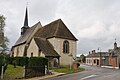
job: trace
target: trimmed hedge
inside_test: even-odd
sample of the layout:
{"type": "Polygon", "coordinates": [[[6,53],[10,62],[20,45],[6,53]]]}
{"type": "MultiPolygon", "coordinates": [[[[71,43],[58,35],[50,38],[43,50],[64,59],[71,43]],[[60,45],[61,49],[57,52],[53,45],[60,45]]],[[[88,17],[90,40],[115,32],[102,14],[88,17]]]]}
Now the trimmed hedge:
{"type": "Polygon", "coordinates": [[[14,64],[18,66],[32,66],[30,67],[35,66],[40,66],[47,65],[48,67],[48,59],[41,57],[29,57],[31,58],[25,57],[11,57],[9,58],[8,58],[7,62],[10,64],[14,64]]]}
{"type": "Polygon", "coordinates": [[[48,67],[48,59],[41,57],[31,57],[29,60],[29,66],[42,66],[47,65],[48,67]]]}
{"type": "Polygon", "coordinates": [[[27,66],[28,64],[28,62],[29,58],[27,57],[14,57],[13,65],[14,64],[16,64],[18,66],[27,66]]]}

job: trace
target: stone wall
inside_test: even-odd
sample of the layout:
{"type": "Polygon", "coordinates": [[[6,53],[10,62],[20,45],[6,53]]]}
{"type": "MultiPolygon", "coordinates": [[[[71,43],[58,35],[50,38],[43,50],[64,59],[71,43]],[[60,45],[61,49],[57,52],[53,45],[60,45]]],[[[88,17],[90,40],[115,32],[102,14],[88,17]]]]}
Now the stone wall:
{"type": "Polygon", "coordinates": [[[55,38],[52,38],[48,39],[49,41],[53,46],[56,52],[61,56],[60,59],[60,65],[69,65],[73,63],[73,59],[69,56],[72,52],[72,54],[75,58],[76,56],[76,41],[70,40],[58,38],[53,37],[55,38]],[[69,54],[64,54],[63,51],[63,42],[66,40],[69,42],[69,54]]]}

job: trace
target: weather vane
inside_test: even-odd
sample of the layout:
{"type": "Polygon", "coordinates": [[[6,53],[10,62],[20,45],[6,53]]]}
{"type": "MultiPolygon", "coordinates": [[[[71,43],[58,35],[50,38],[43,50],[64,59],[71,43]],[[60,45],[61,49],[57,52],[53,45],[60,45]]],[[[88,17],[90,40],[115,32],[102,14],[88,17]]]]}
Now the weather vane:
{"type": "Polygon", "coordinates": [[[29,4],[27,1],[26,5],[28,8],[28,4],[29,4]]]}
{"type": "Polygon", "coordinates": [[[115,37],[115,43],[117,39],[115,37]]]}

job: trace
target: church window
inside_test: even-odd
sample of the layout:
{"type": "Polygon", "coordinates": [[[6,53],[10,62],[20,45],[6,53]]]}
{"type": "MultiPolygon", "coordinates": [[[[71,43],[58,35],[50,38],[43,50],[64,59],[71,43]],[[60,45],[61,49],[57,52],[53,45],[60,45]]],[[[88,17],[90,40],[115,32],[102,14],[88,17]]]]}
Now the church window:
{"type": "Polygon", "coordinates": [[[63,43],[63,53],[69,53],[69,43],[66,39],[63,43]]]}
{"type": "Polygon", "coordinates": [[[96,62],[96,60],[94,60],[94,65],[96,62]]]}
{"type": "Polygon", "coordinates": [[[31,54],[31,57],[33,57],[33,51],[31,54]]]}

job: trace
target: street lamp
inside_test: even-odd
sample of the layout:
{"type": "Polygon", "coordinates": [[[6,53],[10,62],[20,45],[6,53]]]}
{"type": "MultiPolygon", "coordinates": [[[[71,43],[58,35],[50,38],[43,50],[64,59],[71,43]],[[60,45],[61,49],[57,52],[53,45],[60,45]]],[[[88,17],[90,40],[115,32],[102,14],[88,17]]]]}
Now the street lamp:
{"type": "Polygon", "coordinates": [[[101,59],[102,61],[101,56],[101,48],[99,47],[98,46],[98,50],[100,50],[100,68],[101,66],[101,59]]]}

